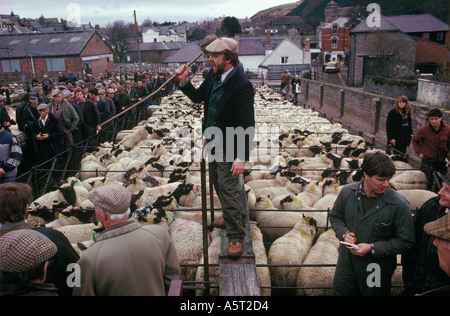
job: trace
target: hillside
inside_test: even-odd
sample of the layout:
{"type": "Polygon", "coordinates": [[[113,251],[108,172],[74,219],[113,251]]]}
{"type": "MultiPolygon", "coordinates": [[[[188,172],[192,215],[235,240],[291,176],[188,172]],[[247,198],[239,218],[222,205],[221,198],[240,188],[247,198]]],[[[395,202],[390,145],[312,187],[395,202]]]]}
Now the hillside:
{"type": "MultiPolygon", "coordinates": [[[[448,0],[429,0],[425,1],[421,0],[398,0],[394,1],[390,0],[377,0],[376,3],[380,5],[381,14],[386,16],[406,14],[413,14],[430,13],[448,24],[449,21],[448,12],[448,0]]],[[[320,22],[324,20],[324,10],[326,6],[331,0],[303,0],[297,7],[287,14],[289,16],[299,16],[303,18],[306,23],[314,27],[318,26],[320,22]]],[[[357,6],[358,5],[363,6],[359,13],[361,16],[366,17],[369,13],[366,9],[369,4],[375,2],[372,0],[335,0],[339,7],[357,6]]]]}
{"type": "Polygon", "coordinates": [[[299,7],[304,0],[303,0],[292,3],[290,3],[276,6],[263,10],[260,11],[251,17],[252,22],[253,21],[270,21],[271,19],[281,17],[286,15],[291,12],[295,9],[299,7]]]}

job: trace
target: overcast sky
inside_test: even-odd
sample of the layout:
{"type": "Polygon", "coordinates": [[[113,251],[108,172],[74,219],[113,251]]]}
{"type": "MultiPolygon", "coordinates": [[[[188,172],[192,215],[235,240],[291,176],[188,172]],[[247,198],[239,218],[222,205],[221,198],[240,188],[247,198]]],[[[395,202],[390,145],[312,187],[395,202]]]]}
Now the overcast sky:
{"type": "Polygon", "coordinates": [[[8,14],[12,11],[22,18],[38,18],[42,15],[46,18],[54,18],[79,21],[83,24],[98,24],[102,27],[117,20],[134,23],[133,10],[136,10],[137,21],[140,25],[146,18],[162,23],[166,21],[179,22],[185,21],[192,22],[200,21],[225,15],[240,18],[250,17],[262,10],[278,5],[295,2],[295,0],[290,1],[276,0],[192,0],[157,0],[105,0],[95,1],[80,0],[76,1],[52,0],[0,0],[0,14],[8,14]]]}

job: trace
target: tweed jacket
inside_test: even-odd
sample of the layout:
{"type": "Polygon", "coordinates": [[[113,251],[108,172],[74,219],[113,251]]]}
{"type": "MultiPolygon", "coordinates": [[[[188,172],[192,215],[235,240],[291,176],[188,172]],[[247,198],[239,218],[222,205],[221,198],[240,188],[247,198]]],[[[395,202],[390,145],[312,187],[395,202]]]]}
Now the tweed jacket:
{"type": "MultiPolygon", "coordinates": [[[[63,101],[63,106],[60,119],[61,119],[64,128],[68,130],[73,131],[77,129],[77,127],[79,120],[78,114],[76,112],[73,106],[68,102],[64,100],[63,101]]],[[[53,113],[53,108],[55,105],[53,100],[49,105],[49,111],[52,115],[53,113]]]]}
{"type": "Polygon", "coordinates": [[[83,252],[79,261],[81,276],[81,286],[74,288],[74,296],[163,296],[167,294],[172,280],[180,278],[180,269],[174,245],[167,228],[157,225],[141,225],[133,220],[111,227],[100,234],[95,244],[83,252]]]}

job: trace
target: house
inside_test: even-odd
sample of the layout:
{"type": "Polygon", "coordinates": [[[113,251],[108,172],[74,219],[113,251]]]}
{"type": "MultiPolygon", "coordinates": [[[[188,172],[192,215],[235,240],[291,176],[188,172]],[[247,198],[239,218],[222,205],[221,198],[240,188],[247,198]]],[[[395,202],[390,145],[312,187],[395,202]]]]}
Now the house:
{"type": "Polygon", "coordinates": [[[268,80],[277,80],[281,78],[281,74],[287,69],[292,75],[299,74],[310,67],[311,63],[311,56],[309,39],[305,40],[304,49],[298,46],[289,39],[285,39],[260,63],[259,68],[268,80]]]}
{"type": "Polygon", "coordinates": [[[351,42],[350,31],[361,22],[361,19],[346,17],[341,17],[328,23],[323,22],[317,29],[319,36],[319,41],[321,49],[321,61],[325,63],[338,60],[346,64],[350,48],[350,40],[351,42]]]}
{"type": "MultiPolygon", "coordinates": [[[[389,77],[395,77],[414,74],[418,66],[423,63],[429,63],[437,65],[442,65],[447,63],[448,57],[448,46],[425,38],[414,36],[415,32],[408,34],[403,31],[387,17],[380,15],[380,18],[373,23],[368,23],[364,21],[351,30],[351,53],[349,65],[349,81],[351,85],[358,86],[362,86],[366,75],[389,77]]],[[[411,24],[419,15],[410,15],[411,24]]],[[[415,23],[419,24],[421,20],[417,19],[415,23]]]]}
{"type": "Polygon", "coordinates": [[[180,25],[178,26],[162,26],[158,28],[144,28],[142,33],[143,43],[162,42],[187,42],[187,34],[186,36],[187,29],[185,25],[180,25]]]}
{"type": "MultiPolygon", "coordinates": [[[[139,43],[139,48],[141,56],[141,61],[155,64],[164,63],[167,58],[188,44],[184,42],[152,42],[150,43],[139,43]]],[[[138,62],[139,60],[138,51],[136,42],[130,43],[127,49],[127,58],[128,62],[138,62]]]]}
{"type": "Polygon", "coordinates": [[[66,73],[70,71],[80,77],[84,74],[90,74],[97,76],[106,70],[114,70],[113,54],[111,49],[98,34],[94,29],[90,31],[62,32],[44,33],[0,35],[0,78],[7,82],[21,80],[24,76],[30,79],[30,77],[41,80],[45,74],[52,78],[56,78],[59,72],[66,73]]]}
{"type": "MultiPolygon", "coordinates": [[[[188,43],[187,45],[173,53],[171,56],[167,57],[164,61],[170,67],[176,68],[183,64],[186,64],[190,62],[200,54],[202,53],[199,45],[195,43],[188,43]]],[[[197,59],[197,61],[193,64],[198,67],[202,66],[208,61],[203,55],[197,59]]]]}

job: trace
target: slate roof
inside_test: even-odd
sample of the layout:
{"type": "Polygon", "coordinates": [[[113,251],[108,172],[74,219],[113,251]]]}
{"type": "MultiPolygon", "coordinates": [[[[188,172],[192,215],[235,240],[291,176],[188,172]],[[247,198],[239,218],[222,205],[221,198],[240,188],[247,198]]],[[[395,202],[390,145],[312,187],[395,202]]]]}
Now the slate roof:
{"type": "MultiPolygon", "coordinates": [[[[163,51],[178,50],[186,46],[189,43],[181,42],[152,42],[148,43],[140,43],[139,47],[141,52],[146,51],[163,51]]],[[[137,52],[137,47],[136,42],[131,42],[133,43],[129,43],[129,45],[127,49],[128,52],[137,52]]]]}
{"type": "Polygon", "coordinates": [[[386,18],[389,22],[405,33],[427,32],[444,31],[449,31],[449,25],[429,13],[423,14],[409,15],[387,16],[386,18]]]}
{"type": "Polygon", "coordinates": [[[388,31],[401,31],[405,33],[427,32],[442,31],[448,31],[448,24],[442,21],[427,12],[426,14],[407,15],[391,16],[385,16],[381,15],[380,20],[380,26],[369,26],[365,20],[352,29],[351,33],[365,32],[388,31]]]}
{"type": "MultiPolygon", "coordinates": [[[[190,62],[201,53],[201,51],[200,46],[194,43],[188,43],[185,47],[179,50],[164,60],[165,63],[188,63],[190,62]]],[[[196,62],[204,62],[208,61],[203,57],[205,56],[201,56],[196,62]]]]}
{"type": "Polygon", "coordinates": [[[0,36],[0,58],[4,59],[8,58],[43,57],[72,56],[80,55],[84,48],[95,33],[95,31],[89,31],[63,32],[25,34],[3,35],[0,36]]]}
{"type": "Polygon", "coordinates": [[[382,14],[380,17],[379,26],[374,26],[377,24],[375,20],[373,23],[374,25],[367,23],[367,20],[362,21],[361,23],[354,27],[351,31],[351,33],[358,33],[371,32],[386,31],[397,32],[400,30],[395,26],[387,19],[382,14]]]}

